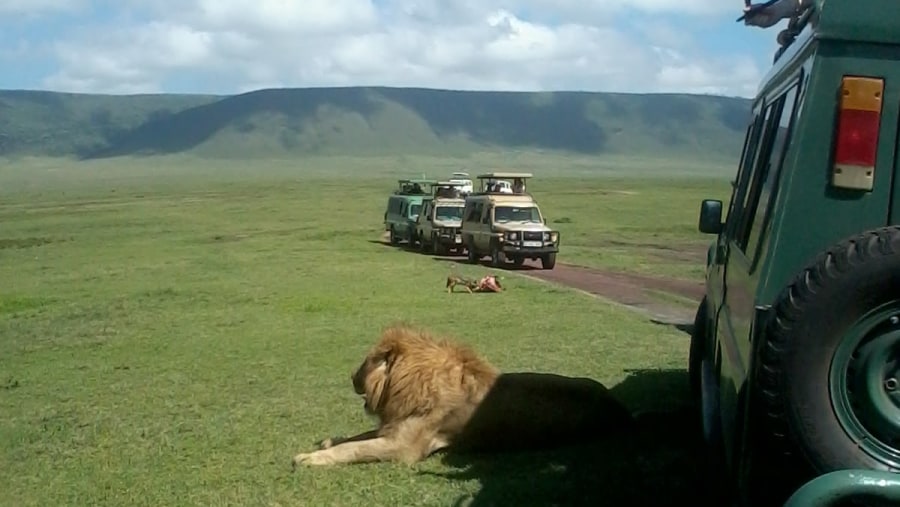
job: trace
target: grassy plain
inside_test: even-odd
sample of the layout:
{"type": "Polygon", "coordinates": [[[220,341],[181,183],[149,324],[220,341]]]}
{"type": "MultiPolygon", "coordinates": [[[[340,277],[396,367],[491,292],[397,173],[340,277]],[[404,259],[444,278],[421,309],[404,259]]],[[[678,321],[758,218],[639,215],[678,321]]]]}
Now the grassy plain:
{"type": "MultiPolygon", "coordinates": [[[[148,158],[76,165],[47,159],[0,164],[0,476],[2,505],[454,505],[533,505],[562,504],[669,505],[696,496],[701,478],[696,433],[686,414],[687,334],[579,293],[509,274],[504,295],[447,295],[441,290],[448,263],[378,243],[383,205],[396,177],[414,174],[443,175],[468,163],[509,162],[512,156],[481,160],[408,159],[273,161],[245,165],[184,159],[148,158]],[[415,467],[386,464],[290,471],[289,458],[322,437],[359,431],[370,427],[348,377],[384,325],[402,319],[467,341],[503,370],[535,370],[593,377],[607,384],[635,410],[670,411],[641,436],[575,450],[499,457],[434,457],[415,467]],[[498,319],[492,305],[500,305],[504,316],[498,319]]],[[[532,188],[566,242],[559,260],[694,278],[700,268],[687,261],[647,253],[649,244],[703,245],[708,239],[694,232],[699,198],[726,195],[727,177],[699,178],[689,163],[663,182],[660,162],[523,157],[517,164],[537,174],[532,188]]],[[[484,268],[459,264],[460,272],[476,275],[484,268]]]]}

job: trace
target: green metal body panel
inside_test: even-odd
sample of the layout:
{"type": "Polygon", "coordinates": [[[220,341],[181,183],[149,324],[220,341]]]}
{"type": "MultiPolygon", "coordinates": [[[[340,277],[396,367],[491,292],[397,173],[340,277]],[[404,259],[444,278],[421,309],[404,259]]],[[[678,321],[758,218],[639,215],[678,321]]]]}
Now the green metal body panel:
{"type": "MultiPolygon", "coordinates": [[[[817,40],[811,37],[809,42],[797,56],[798,60],[784,63],[761,93],[767,93],[780,81],[793,74],[801,64],[810,77],[803,98],[806,102],[822,106],[801,109],[802,115],[786,152],[783,164],[783,175],[772,215],[771,234],[761,271],[765,274],[758,292],[757,305],[769,305],[792,277],[817,254],[830,245],[860,231],[894,223],[891,217],[900,218],[896,211],[900,201],[891,198],[900,188],[893,185],[900,93],[900,46],[886,46],[817,40]],[[842,77],[848,75],[885,77],[885,85],[881,127],[873,190],[869,192],[835,189],[828,185],[831,160],[830,148],[837,111],[835,107],[842,77]],[[768,264],[769,259],[777,259],[773,265],[768,264]]],[[[790,55],[786,54],[782,58],[785,62],[790,55]]]]}
{"type": "MultiPolygon", "coordinates": [[[[753,104],[753,117],[765,117],[767,107],[798,85],[794,120],[789,123],[788,138],[780,159],[770,159],[772,170],[782,169],[768,195],[768,207],[759,207],[750,230],[751,246],[743,251],[736,224],[742,209],[729,209],[723,230],[709,250],[707,270],[707,356],[713,356],[718,367],[715,380],[718,384],[717,422],[721,432],[726,462],[739,483],[747,472],[751,446],[749,426],[753,424],[748,392],[754,388],[754,360],[760,340],[760,323],[789,281],[827,247],[862,231],[897,223],[900,218],[900,185],[894,179],[899,167],[898,123],[900,111],[900,2],[889,0],[815,0],[816,11],[793,43],[785,49],[762,81],[753,104]],[[831,185],[832,149],[842,77],[848,75],[884,78],[884,83],[879,140],[872,191],[838,189],[831,185]]],[[[868,483],[850,481],[846,475],[831,475],[813,484],[790,503],[791,507],[811,506],[810,499],[821,498],[821,492],[863,491],[868,483]]],[[[730,205],[744,202],[756,146],[768,146],[766,139],[757,143],[759,133],[750,126],[730,205]]],[[[900,495],[900,482],[886,488],[893,497],[900,495]]]]}
{"type": "Polygon", "coordinates": [[[819,476],[805,484],[792,495],[783,507],[834,507],[844,504],[849,498],[860,498],[877,499],[884,503],[891,503],[900,505],[900,476],[894,473],[866,470],[840,470],[819,476]]]}
{"type": "Polygon", "coordinates": [[[900,3],[890,0],[815,0],[815,11],[819,13],[817,22],[816,31],[817,36],[823,39],[829,39],[859,42],[870,42],[880,44],[900,44],[900,32],[897,28],[897,21],[900,17],[900,3]]]}
{"type": "Polygon", "coordinates": [[[384,230],[393,230],[400,240],[410,241],[412,231],[415,231],[415,225],[418,214],[418,210],[421,210],[424,200],[431,199],[431,195],[403,194],[394,194],[389,197],[384,218],[384,230]]]}

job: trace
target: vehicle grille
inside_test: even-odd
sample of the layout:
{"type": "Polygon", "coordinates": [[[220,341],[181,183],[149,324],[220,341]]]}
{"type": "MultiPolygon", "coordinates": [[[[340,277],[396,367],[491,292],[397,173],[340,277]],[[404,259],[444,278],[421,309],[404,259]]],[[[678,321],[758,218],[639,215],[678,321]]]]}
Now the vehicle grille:
{"type": "Polygon", "coordinates": [[[538,231],[524,231],[523,234],[523,240],[532,241],[538,241],[542,240],[543,233],[538,231]]]}

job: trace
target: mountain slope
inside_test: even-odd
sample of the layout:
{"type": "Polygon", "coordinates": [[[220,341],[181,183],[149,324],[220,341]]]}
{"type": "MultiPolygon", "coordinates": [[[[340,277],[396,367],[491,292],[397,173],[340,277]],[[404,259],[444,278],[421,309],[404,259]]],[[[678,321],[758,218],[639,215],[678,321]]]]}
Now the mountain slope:
{"type": "Polygon", "coordinates": [[[626,154],[705,157],[732,156],[739,150],[749,112],[749,100],[735,98],[670,94],[647,95],[569,92],[542,93],[453,91],[407,88],[352,87],[344,88],[266,89],[233,96],[165,95],[116,96],[63,94],[48,92],[0,91],[0,156],[33,155],[72,156],[89,159],[118,156],[187,153],[210,157],[258,157],[342,154],[349,155],[408,154],[455,154],[494,149],[534,149],[586,154],[626,154]]]}
{"type": "Polygon", "coordinates": [[[82,152],[98,149],[108,144],[108,139],[134,128],[151,119],[164,117],[182,110],[217,100],[215,96],[187,95],[150,95],[112,96],[62,93],[39,91],[0,91],[0,155],[34,155],[69,156],[82,152]]]}

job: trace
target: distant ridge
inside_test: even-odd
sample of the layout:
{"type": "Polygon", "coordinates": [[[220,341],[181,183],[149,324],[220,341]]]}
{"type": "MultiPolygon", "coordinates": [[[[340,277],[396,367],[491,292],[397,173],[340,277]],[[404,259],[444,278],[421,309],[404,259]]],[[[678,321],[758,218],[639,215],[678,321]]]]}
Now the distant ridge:
{"type": "Polygon", "coordinates": [[[204,157],[273,157],[340,154],[357,156],[395,154],[453,155],[496,149],[530,149],[589,155],[627,155],[713,158],[734,157],[739,151],[749,114],[750,100],[707,95],[568,92],[493,92],[377,87],[266,89],[230,96],[159,94],[119,96],[31,91],[0,91],[0,156],[9,157],[28,155],[72,157],[83,159],[187,153],[204,157]]]}

